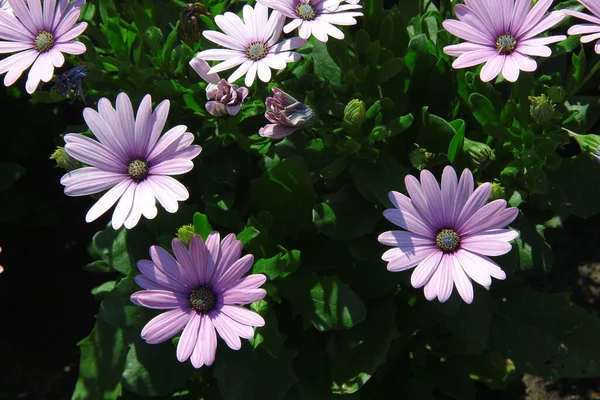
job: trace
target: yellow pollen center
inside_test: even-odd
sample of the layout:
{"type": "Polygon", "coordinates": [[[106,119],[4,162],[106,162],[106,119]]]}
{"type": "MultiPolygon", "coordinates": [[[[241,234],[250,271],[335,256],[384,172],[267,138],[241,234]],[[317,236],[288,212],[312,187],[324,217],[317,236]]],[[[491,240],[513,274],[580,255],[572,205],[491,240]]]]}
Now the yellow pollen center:
{"type": "Polygon", "coordinates": [[[34,39],[34,48],[41,53],[45,53],[54,47],[55,42],[54,41],[54,36],[50,33],[46,31],[40,31],[34,39]]]}

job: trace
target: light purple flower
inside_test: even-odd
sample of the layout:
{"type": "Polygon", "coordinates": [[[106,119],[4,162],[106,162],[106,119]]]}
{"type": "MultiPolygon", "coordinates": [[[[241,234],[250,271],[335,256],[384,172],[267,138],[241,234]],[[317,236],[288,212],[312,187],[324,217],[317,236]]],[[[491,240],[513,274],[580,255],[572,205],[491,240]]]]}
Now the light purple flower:
{"type": "Polygon", "coordinates": [[[295,37],[277,43],[286,17],[277,11],[273,11],[269,17],[267,7],[259,3],[252,7],[246,4],[243,9],[243,21],[236,14],[229,12],[215,17],[215,23],[226,34],[216,31],[204,31],[203,35],[208,39],[227,48],[225,49],[211,49],[200,52],[196,57],[205,60],[225,60],[211,68],[210,73],[214,73],[230,69],[239,65],[227,80],[232,83],[245,75],[245,86],[251,86],[257,74],[261,81],[269,82],[271,78],[271,68],[279,70],[285,69],[287,63],[300,60],[301,56],[297,52],[289,51],[305,45],[305,40],[295,37]]]}
{"type": "Polygon", "coordinates": [[[247,88],[231,84],[224,79],[220,79],[217,73],[208,73],[210,67],[206,61],[194,57],[190,62],[191,67],[208,83],[206,89],[206,93],[208,101],[205,106],[208,112],[212,115],[216,117],[227,115],[234,116],[239,112],[249,92],[247,88]]]}
{"type": "Polygon", "coordinates": [[[561,35],[542,37],[536,37],[557,23],[564,17],[563,13],[558,11],[547,14],[547,10],[552,4],[552,0],[539,0],[531,9],[531,0],[465,0],[464,4],[455,5],[455,13],[458,20],[444,20],[443,25],[448,32],[468,42],[443,47],[447,55],[458,57],[451,65],[455,68],[464,68],[485,63],[481,71],[480,77],[483,82],[489,82],[501,73],[506,80],[513,82],[517,81],[520,71],[535,71],[538,63],[529,56],[549,57],[552,51],[546,45],[564,40],[567,36],[561,35]]]}
{"type": "Polygon", "coordinates": [[[2,9],[14,15],[14,14],[10,5],[8,1],[9,0],[0,0],[0,9],[2,9]]]}
{"type": "Polygon", "coordinates": [[[600,28],[600,2],[596,0],[577,0],[583,5],[594,15],[587,14],[567,9],[561,10],[566,14],[592,23],[574,25],[570,27],[567,33],[570,35],[583,35],[580,39],[581,43],[588,43],[597,39],[594,49],[596,53],[600,54],[600,28]]]}
{"type": "Polygon", "coordinates": [[[155,199],[171,214],[178,210],[178,201],[186,200],[189,196],[187,188],[170,176],[186,173],[193,168],[192,159],[199,155],[203,148],[192,144],[195,135],[186,131],[187,127],[183,125],[176,126],[160,137],[168,115],[170,103],[167,99],[160,103],[152,113],[150,94],[144,97],[134,118],[133,108],[129,98],[124,92],[117,96],[115,111],[108,99],[102,97],[98,103],[98,112],[88,107],[82,112],[86,123],[99,141],[80,134],[65,134],[65,151],[72,157],[90,166],[71,171],[62,177],[61,182],[65,187],[65,194],[72,196],[82,196],[107,191],[92,207],[86,215],[86,222],[92,222],[118,202],[112,217],[112,227],[117,230],[123,225],[130,230],[138,223],[142,215],[151,220],[157,215],[155,199]]]}
{"type": "Polygon", "coordinates": [[[286,34],[297,28],[300,38],[307,39],[312,35],[320,41],[327,42],[329,36],[339,39],[343,39],[344,35],[342,31],[334,25],[355,25],[357,22],[354,17],[364,16],[361,12],[350,11],[352,10],[361,9],[362,6],[353,1],[349,4],[341,4],[343,0],[257,0],[258,2],[276,10],[292,20],[283,29],[286,34]]]}
{"type": "Polygon", "coordinates": [[[311,121],[314,116],[312,109],[276,87],[271,88],[275,96],[266,98],[267,111],[264,116],[272,123],[267,125],[259,130],[259,136],[268,137],[275,139],[279,139],[284,137],[307,125],[311,121]]]}
{"type": "Polygon", "coordinates": [[[495,200],[486,205],[493,187],[490,183],[484,183],[474,190],[473,174],[465,168],[459,182],[453,167],[447,166],[443,171],[441,189],[433,175],[427,170],[421,171],[421,182],[410,174],[404,179],[410,198],[398,192],[390,192],[389,197],[395,208],[383,211],[385,218],[406,230],[383,232],[378,239],[381,244],[395,247],[383,253],[382,259],[388,262],[387,269],[394,272],[403,271],[416,267],[411,276],[411,284],[416,288],[424,287],[424,295],[429,301],[438,298],[441,303],[449,299],[454,285],[464,301],[471,304],[473,298],[472,280],[484,286],[491,285],[491,277],[502,280],[506,278],[505,273],[488,256],[498,256],[509,252],[512,247],[508,242],[519,235],[516,231],[503,228],[516,218],[519,209],[507,207],[506,200],[495,200]]]}
{"type": "Polygon", "coordinates": [[[40,81],[46,82],[51,81],[55,67],[61,67],[65,61],[62,53],[78,55],[84,53],[86,49],[84,44],[75,40],[87,27],[87,22],[76,23],[85,0],[45,0],[42,7],[40,0],[8,0],[13,13],[0,8],[0,53],[16,53],[0,61],[0,74],[6,73],[4,80],[5,86],[10,86],[31,66],[26,84],[27,93],[33,93],[38,86],[40,81]]]}
{"type": "Polygon", "coordinates": [[[167,251],[157,246],[150,247],[151,260],[140,260],[137,265],[142,275],[136,276],[135,281],[144,289],[133,294],[130,299],[135,304],[153,309],[170,310],[150,320],[141,331],[141,336],[150,344],[161,343],[183,331],[177,346],[177,358],[181,363],[191,357],[192,365],[197,368],[214,363],[217,342],[216,331],[231,349],[238,350],[242,347],[240,338],[250,339],[254,336],[253,327],[264,327],[265,321],[261,316],[239,305],[263,300],[267,292],[259,287],[267,280],[263,274],[243,275],[249,271],[253,263],[253,256],[249,254],[241,257],[242,243],[231,233],[220,242],[219,232],[211,232],[205,244],[197,234],[191,239],[189,251],[179,239],[172,239],[172,249],[177,259],[173,258],[167,251]]]}

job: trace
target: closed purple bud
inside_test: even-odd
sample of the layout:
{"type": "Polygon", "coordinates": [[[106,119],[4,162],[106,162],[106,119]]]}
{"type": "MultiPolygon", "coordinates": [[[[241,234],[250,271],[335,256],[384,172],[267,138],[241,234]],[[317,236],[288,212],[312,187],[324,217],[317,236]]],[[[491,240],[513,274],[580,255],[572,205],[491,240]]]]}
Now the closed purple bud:
{"type": "Polygon", "coordinates": [[[264,127],[260,129],[259,133],[261,136],[275,138],[282,138],[307,125],[314,118],[314,113],[312,109],[288,94],[275,87],[271,90],[275,93],[273,97],[268,97],[265,102],[267,109],[265,116],[272,124],[268,124],[264,127]]]}

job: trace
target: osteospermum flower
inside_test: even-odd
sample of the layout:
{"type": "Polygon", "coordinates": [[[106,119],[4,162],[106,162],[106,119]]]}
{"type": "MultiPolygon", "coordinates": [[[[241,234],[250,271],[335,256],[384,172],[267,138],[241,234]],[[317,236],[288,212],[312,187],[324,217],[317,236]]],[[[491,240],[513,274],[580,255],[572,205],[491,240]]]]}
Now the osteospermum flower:
{"type": "Polygon", "coordinates": [[[40,0],[9,0],[9,4],[12,8],[14,15],[0,8],[0,53],[17,53],[0,61],[0,74],[6,73],[4,80],[5,86],[10,86],[31,66],[26,84],[27,93],[33,93],[38,86],[40,81],[46,82],[51,81],[55,67],[61,67],[65,61],[62,53],[78,55],[84,53],[86,49],[84,44],[74,40],[88,27],[86,22],[76,23],[85,0],[78,0],[71,2],[67,0],[45,0],[42,7],[40,0]]]}
{"type": "Polygon", "coordinates": [[[216,332],[232,350],[241,349],[241,338],[249,339],[254,336],[253,327],[264,326],[264,319],[256,313],[239,305],[262,300],[267,293],[259,287],[267,280],[261,273],[242,277],[252,266],[253,256],[249,254],[240,258],[242,245],[232,233],[220,241],[219,232],[212,232],[204,243],[198,234],[191,239],[189,249],[178,239],[172,240],[172,249],[177,259],[173,258],[167,251],[157,246],[150,247],[151,260],[142,260],[137,263],[141,274],[134,279],[144,290],[134,293],[131,297],[132,302],[141,306],[168,311],[150,320],[141,331],[141,336],[150,344],[162,343],[184,329],[177,346],[177,358],[181,363],[191,357],[192,365],[197,368],[214,363],[217,344],[216,332]]]}
{"type": "Polygon", "coordinates": [[[572,25],[567,32],[570,35],[583,35],[580,39],[581,43],[588,43],[597,39],[594,49],[596,53],[600,54],[600,28],[600,2],[597,0],[577,0],[583,5],[594,15],[592,15],[568,9],[561,10],[566,14],[589,22],[591,23],[572,25]]]}
{"type": "Polygon", "coordinates": [[[481,81],[488,82],[501,73],[506,80],[513,82],[517,80],[520,71],[534,71],[537,67],[536,61],[529,56],[549,57],[552,51],[546,45],[564,40],[567,36],[559,35],[544,37],[536,37],[560,21],[565,15],[561,12],[546,13],[553,0],[539,0],[531,9],[531,0],[465,0],[464,4],[455,5],[455,14],[459,20],[444,20],[443,27],[452,34],[468,42],[444,47],[444,53],[458,58],[451,64],[455,68],[464,68],[485,63],[480,74],[481,81]]]}
{"type": "Polygon", "coordinates": [[[259,3],[252,7],[246,4],[243,9],[243,22],[237,15],[230,12],[215,17],[215,23],[226,34],[216,31],[204,31],[203,36],[227,49],[206,49],[195,56],[204,60],[220,60],[224,61],[210,68],[209,73],[214,73],[230,69],[239,65],[226,81],[233,83],[238,79],[245,75],[245,86],[251,86],[257,75],[262,82],[269,82],[271,78],[271,68],[280,70],[285,68],[288,62],[298,61],[301,57],[297,52],[289,51],[305,45],[306,41],[297,37],[291,38],[278,43],[286,16],[274,10],[269,17],[267,7],[259,3]]]}
{"type": "Polygon", "coordinates": [[[329,36],[339,39],[343,39],[344,35],[342,31],[334,25],[354,25],[358,22],[354,19],[363,15],[361,12],[350,11],[363,8],[355,2],[348,4],[341,4],[342,0],[257,0],[258,2],[276,10],[293,20],[283,27],[284,33],[288,33],[297,28],[299,36],[303,39],[307,39],[312,35],[320,41],[326,42],[329,36]]]}
{"type": "Polygon", "coordinates": [[[93,221],[103,214],[118,201],[112,219],[113,229],[119,229],[122,225],[130,229],[137,224],[142,214],[150,220],[157,215],[155,199],[171,214],[178,210],[178,201],[186,200],[189,194],[185,186],[170,176],[186,173],[193,168],[192,159],[199,155],[202,149],[197,145],[192,145],[194,135],[186,131],[187,127],[183,125],[175,126],[160,137],[166,121],[170,104],[168,100],[161,102],[152,113],[150,94],[144,97],[134,118],[132,103],[125,93],[117,95],[116,110],[107,98],[101,98],[98,103],[98,112],[88,107],[83,112],[84,120],[99,141],[80,134],[68,134],[64,137],[66,154],[90,166],[71,171],[62,177],[61,182],[65,187],[65,194],[72,196],[84,196],[109,190],[91,207],[86,216],[87,223],[93,221]]]}
{"type": "Polygon", "coordinates": [[[386,219],[406,230],[383,232],[377,239],[383,244],[395,247],[383,253],[382,259],[388,261],[387,269],[394,272],[407,270],[417,266],[411,276],[411,284],[416,288],[424,287],[425,296],[429,301],[438,298],[441,303],[449,298],[455,285],[464,302],[471,303],[473,299],[472,280],[484,286],[491,285],[491,277],[503,280],[506,276],[499,266],[487,257],[505,254],[512,249],[509,241],[519,236],[516,231],[503,228],[517,217],[518,208],[506,208],[506,200],[495,200],[486,204],[492,190],[491,183],[484,183],[475,190],[473,176],[469,170],[464,169],[459,182],[453,167],[447,166],[443,171],[441,189],[433,175],[427,170],[421,171],[421,182],[410,174],[404,179],[410,198],[398,192],[390,192],[389,197],[395,208],[384,210],[386,219]]]}
{"type": "Polygon", "coordinates": [[[0,0],[0,9],[2,9],[12,14],[13,12],[11,7],[8,1],[9,0],[0,0]]]}

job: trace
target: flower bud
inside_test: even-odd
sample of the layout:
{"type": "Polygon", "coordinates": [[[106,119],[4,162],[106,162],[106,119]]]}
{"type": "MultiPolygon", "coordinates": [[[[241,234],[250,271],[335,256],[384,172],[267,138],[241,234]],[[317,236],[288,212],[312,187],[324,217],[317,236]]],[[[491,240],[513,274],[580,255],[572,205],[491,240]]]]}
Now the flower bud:
{"type": "Polygon", "coordinates": [[[429,164],[433,157],[433,153],[429,152],[423,148],[415,148],[410,154],[409,158],[412,166],[418,170],[422,170],[428,167],[429,164]]]}
{"type": "Polygon", "coordinates": [[[193,225],[185,225],[181,227],[180,227],[177,232],[177,237],[181,242],[187,246],[188,246],[191,240],[195,233],[195,229],[194,229],[193,225]]]}
{"type": "Polygon", "coordinates": [[[80,167],[79,163],[65,151],[64,147],[59,146],[49,158],[56,161],[56,167],[64,169],[67,173],[80,167]]]}
{"type": "Polygon", "coordinates": [[[500,183],[494,182],[492,182],[492,190],[489,201],[490,200],[491,201],[499,199],[505,199],[505,190],[500,183]]]}
{"type": "Polygon", "coordinates": [[[356,99],[352,99],[346,106],[344,110],[344,120],[355,125],[361,126],[365,122],[366,118],[366,108],[365,104],[362,100],[356,99]]]}
{"type": "Polygon", "coordinates": [[[578,143],[582,151],[600,163],[600,136],[592,134],[582,135],[569,131],[569,135],[575,139],[578,143]]]}
{"type": "Polygon", "coordinates": [[[307,125],[314,118],[314,113],[312,109],[276,87],[272,88],[274,96],[267,98],[265,102],[267,109],[265,116],[271,123],[260,129],[259,134],[264,137],[269,137],[275,139],[282,138],[307,125]]]}
{"type": "Polygon", "coordinates": [[[532,117],[537,123],[542,124],[551,121],[555,106],[551,99],[544,94],[540,96],[530,96],[527,98],[531,101],[530,109],[530,113],[532,117]]]}
{"type": "Polygon", "coordinates": [[[376,142],[381,141],[385,139],[390,135],[390,131],[388,127],[384,125],[379,125],[374,127],[371,133],[370,138],[373,142],[376,142]]]}
{"type": "Polygon", "coordinates": [[[71,97],[73,102],[77,98],[84,102],[83,79],[87,77],[87,67],[84,65],[80,65],[66,71],[62,74],[55,76],[53,80],[56,87],[63,97],[71,97]]]}
{"type": "Polygon", "coordinates": [[[186,5],[180,19],[178,27],[178,35],[180,39],[190,46],[199,41],[203,30],[202,24],[200,16],[202,15],[209,16],[211,15],[206,9],[203,3],[192,3],[186,5]]]}
{"type": "Polygon", "coordinates": [[[247,88],[231,84],[227,80],[219,78],[218,74],[214,73],[209,73],[210,67],[206,61],[195,58],[190,61],[190,64],[200,77],[208,83],[206,90],[207,102],[205,106],[207,111],[213,116],[218,117],[229,115],[236,115],[240,110],[249,92],[247,88]]]}
{"type": "Polygon", "coordinates": [[[471,140],[467,138],[464,138],[463,149],[473,164],[477,167],[484,167],[488,162],[494,158],[494,152],[487,144],[471,140]]]}

